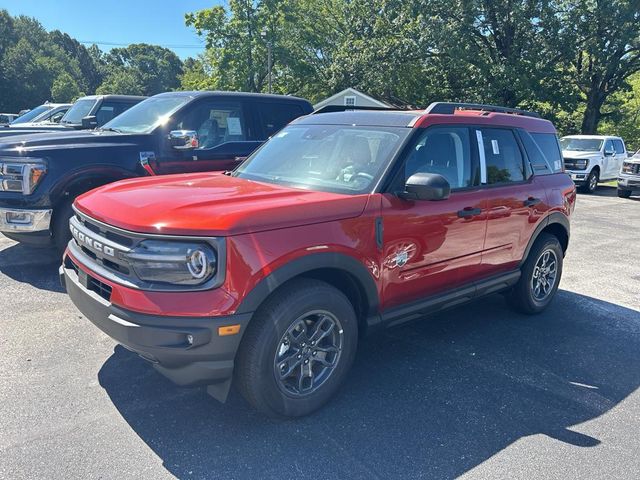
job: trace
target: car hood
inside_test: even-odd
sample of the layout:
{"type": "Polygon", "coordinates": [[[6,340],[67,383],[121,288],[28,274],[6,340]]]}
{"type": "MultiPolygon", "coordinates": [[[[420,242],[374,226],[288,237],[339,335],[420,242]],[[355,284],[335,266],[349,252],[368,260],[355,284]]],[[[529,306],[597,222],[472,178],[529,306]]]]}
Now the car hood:
{"type": "Polygon", "coordinates": [[[601,153],[597,151],[584,151],[566,150],[562,150],[562,154],[564,158],[570,158],[579,159],[583,158],[587,159],[589,158],[600,157],[601,153]]]}
{"type": "Polygon", "coordinates": [[[156,234],[201,236],[228,236],[352,218],[361,215],[367,203],[368,195],[348,195],[304,190],[232,177],[219,173],[184,174],[127,180],[101,187],[78,198],[75,204],[79,211],[103,223],[134,232],[156,234]]]}
{"type": "Polygon", "coordinates": [[[631,157],[624,159],[624,162],[636,164],[640,164],[640,156],[634,156],[632,157],[631,157]]]}
{"type": "Polygon", "coordinates": [[[5,138],[0,136],[0,154],[21,155],[25,155],[64,148],[72,148],[98,146],[104,146],[110,144],[116,144],[120,145],[124,142],[131,141],[135,141],[135,135],[125,134],[120,134],[115,132],[103,131],[78,131],[74,130],[68,131],[56,131],[10,136],[5,138]]]}

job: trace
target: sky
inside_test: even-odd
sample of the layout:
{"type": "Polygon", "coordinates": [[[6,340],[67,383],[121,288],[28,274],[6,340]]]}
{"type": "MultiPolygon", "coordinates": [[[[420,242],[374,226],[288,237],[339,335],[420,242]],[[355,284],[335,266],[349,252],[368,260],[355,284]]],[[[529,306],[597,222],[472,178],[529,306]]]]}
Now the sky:
{"type": "Polygon", "coordinates": [[[35,17],[48,30],[57,29],[68,34],[79,41],[95,42],[103,50],[135,43],[147,43],[161,45],[171,49],[182,59],[192,56],[196,56],[204,50],[204,39],[197,36],[194,29],[184,25],[184,14],[211,7],[222,2],[218,0],[111,0],[106,1],[86,0],[0,0],[0,9],[7,9],[11,15],[24,15],[35,17]]]}

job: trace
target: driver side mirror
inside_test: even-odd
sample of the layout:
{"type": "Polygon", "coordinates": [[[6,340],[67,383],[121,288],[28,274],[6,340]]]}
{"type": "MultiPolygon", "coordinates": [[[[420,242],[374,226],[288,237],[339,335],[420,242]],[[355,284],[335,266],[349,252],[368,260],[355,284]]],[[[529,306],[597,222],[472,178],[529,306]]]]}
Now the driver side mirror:
{"type": "Polygon", "coordinates": [[[199,142],[198,133],[194,130],[174,130],[170,131],[168,136],[169,142],[172,147],[177,150],[188,150],[195,149],[199,147],[199,142]]]}
{"type": "Polygon", "coordinates": [[[406,180],[405,190],[401,195],[402,198],[414,200],[443,200],[448,198],[450,193],[450,185],[446,178],[439,174],[419,172],[414,174],[406,180]]]}
{"type": "Polygon", "coordinates": [[[94,129],[98,127],[97,117],[95,115],[91,116],[86,116],[82,118],[81,123],[83,129],[94,129]]]}
{"type": "Polygon", "coordinates": [[[615,154],[615,150],[607,150],[605,149],[604,155],[607,156],[613,156],[615,154]]]}

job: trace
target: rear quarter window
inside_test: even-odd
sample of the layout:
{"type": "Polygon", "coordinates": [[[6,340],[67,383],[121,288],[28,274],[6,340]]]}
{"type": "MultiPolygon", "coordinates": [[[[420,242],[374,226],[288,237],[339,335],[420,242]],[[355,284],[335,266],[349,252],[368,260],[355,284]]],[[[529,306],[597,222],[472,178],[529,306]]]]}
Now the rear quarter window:
{"type": "MultiPolygon", "coordinates": [[[[546,160],[547,166],[551,171],[546,173],[557,173],[563,171],[563,161],[560,146],[556,134],[536,133],[529,134],[546,160]]],[[[538,171],[534,164],[533,166],[537,174],[545,174],[541,171],[538,171]]]]}

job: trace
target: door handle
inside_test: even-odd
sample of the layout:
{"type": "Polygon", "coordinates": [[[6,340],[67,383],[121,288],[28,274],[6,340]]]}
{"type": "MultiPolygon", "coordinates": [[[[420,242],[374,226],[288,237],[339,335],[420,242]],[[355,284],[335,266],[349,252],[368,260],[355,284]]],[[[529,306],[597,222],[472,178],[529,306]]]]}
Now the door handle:
{"type": "Polygon", "coordinates": [[[458,217],[462,218],[466,218],[476,216],[481,214],[482,210],[479,208],[465,207],[464,209],[457,212],[458,217]]]}
{"type": "Polygon", "coordinates": [[[542,200],[538,198],[530,197],[528,199],[523,202],[524,206],[527,207],[531,207],[539,204],[542,203],[542,200]]]}

